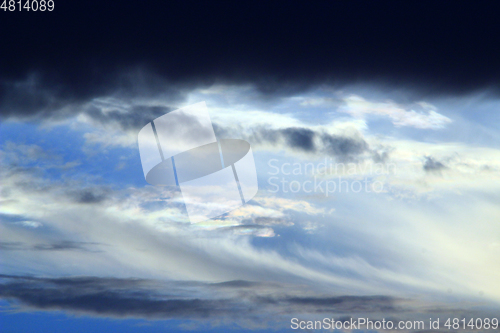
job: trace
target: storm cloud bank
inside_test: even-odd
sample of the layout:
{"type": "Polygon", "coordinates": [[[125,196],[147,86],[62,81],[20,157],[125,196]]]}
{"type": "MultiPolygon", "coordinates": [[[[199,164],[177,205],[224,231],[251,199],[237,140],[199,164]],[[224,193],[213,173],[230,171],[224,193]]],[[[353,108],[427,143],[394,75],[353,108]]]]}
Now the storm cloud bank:
{"type": "Polygon", "coordinates": [[[499,51],[493,37],[499,30],[497,22],[498,4],[491,2],[457,4],[446,1],[432,4],[385,1],[377,3],[366,1],[308,3],[294,2],[259,2],[217,5],[187,1],[168,4],[146,1],[139,6],[132,2],[120,3],[119,8],[104,5],[97,1],[74,1],[70,3],[58,3],[56,10],[45,15],[6,15],[0,24],[3,31],[9,31],[2,39],[2,60],[4,64],[0,69],[0,109],[3,117],[29,117],[41,113],[46,115],[62,107],[106,95],[151,96],[167,93],[182,99],[182,90],[208,86],[214,83],[252,84],[265,96],[283,96],[321,84],[337,86],[371,83],[411,91],[418,96],[441,94],[461,95],[484,88],[498,94],[500,72],[499,51]]]}

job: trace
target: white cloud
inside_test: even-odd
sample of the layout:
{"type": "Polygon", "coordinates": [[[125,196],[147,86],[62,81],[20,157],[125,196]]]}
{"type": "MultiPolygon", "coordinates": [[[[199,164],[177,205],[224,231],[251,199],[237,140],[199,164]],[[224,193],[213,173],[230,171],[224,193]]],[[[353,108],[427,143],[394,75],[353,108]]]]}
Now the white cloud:
{"type": "Polygon", "coordinates": [[[364,118],[367,114],[388,117],[396,127],[406,126],[424,129],[438,129],[442,128],[447,124],[451,122],[450,118],[436,112],[437,108],[429,103],[423,102],[417,103],[423,110],[419,112],[407,108],[389,100],[385,102],[372,102],[356,95],[351,95],[343,99],[346,105],[341,105],[337,111],[347,113],[357,118],[364,118]]]}
{"type": "Polygon", "coordinates": [[[13,223],[19,225],[20,225],[24,227],[31,228],[38,228],[42,226],[43,226],[43,224],[39,222],[35,221],[21,221],[13,223]]]}

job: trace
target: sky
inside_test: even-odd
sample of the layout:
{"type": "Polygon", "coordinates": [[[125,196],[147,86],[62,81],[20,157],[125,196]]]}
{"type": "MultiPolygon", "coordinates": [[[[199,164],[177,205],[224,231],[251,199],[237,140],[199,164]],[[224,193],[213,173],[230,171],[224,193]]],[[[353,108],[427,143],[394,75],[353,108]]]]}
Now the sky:
{"type": "MultiPolygon", "coordinates": [[[[0,26],[3,31],[0,50],[0,332],[231,332],[294,332],[293,321],[321,321],[329,317],[341,322],[361,318],[408,322],[425,321],[426,327],[398,329],[404,331],[440,331],[448,318],[499,318],[500,299],[500,53],[496,36],[498,5],[492,2],[400,2],[396,1],[266,2],[140,2],[56,1],[53,12],[3,11],[0,26]],[[179,186],[151,186],[144,178],[137,140],[139,131],[151,121],[176,109],[205,101],[217,139],[243,139],[251,144],[260,189],[250,202],[217,218],[191,223],[179,186]],[[442,321],[439,328],[428,325],[430,319],[442,321]]],[[[499,331],[495,329],[469,328],[465,331],[499,331]]]]}

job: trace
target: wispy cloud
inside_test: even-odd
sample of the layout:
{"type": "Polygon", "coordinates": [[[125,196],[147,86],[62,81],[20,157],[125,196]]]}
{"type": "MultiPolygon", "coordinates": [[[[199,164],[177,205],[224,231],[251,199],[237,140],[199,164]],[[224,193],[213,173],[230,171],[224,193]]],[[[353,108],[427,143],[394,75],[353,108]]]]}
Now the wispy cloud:
{"type": "Polygon", "coordinates": [[[437,108],[429,103],[423,102],[416,103],[415,106],[420,108],[420,112],[413,109],[406,108],[392,101],[380,102],[373,102],[356,95],[352,95],[343,99],[346,105],[340,106],[338,110],[358,118],[363,118],[367,115],[372,115],[388,117],[395,126],[406,126],[424,129],[438,129],[443,128],[453,120],[437,112],[437,108]]]}

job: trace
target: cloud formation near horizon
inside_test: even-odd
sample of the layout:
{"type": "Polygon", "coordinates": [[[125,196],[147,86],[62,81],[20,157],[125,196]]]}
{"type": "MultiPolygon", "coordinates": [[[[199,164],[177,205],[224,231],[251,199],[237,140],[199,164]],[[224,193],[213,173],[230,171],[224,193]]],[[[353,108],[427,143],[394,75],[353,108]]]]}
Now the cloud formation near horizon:
{"type": "MultiPolygon", "coordinates": [[[[427,320],[433,303],[426,303],[421,300],[404,299],[379,295],[361,296],[339,295],[320,295],[304,287],[237,280],[211,284],[195,282],[165,281],[142,279],[124,279],[91,277],[43,278],[0,275],[0,298],[13,300],[18,311],[40,310],[44,311],[63,310],[72,313],[103,317],[124,318],[173,319],[196,320],[200,323],[209,322],[216,326],[230,323],[245,328],[258,329],[288,327],[290,319],[298,316],[303,320],[319,320],[324,317],[333,318],[340,321],[367,316],[373,320],[379,320],[384,317],[397,323],[400,320],[427,320]],[[248,320],[250,315],[255,320],[248,320]]],[[[436,319],[465,309],[443,307],[439,309],[432,308],[432,316],[436,319]]]]}

